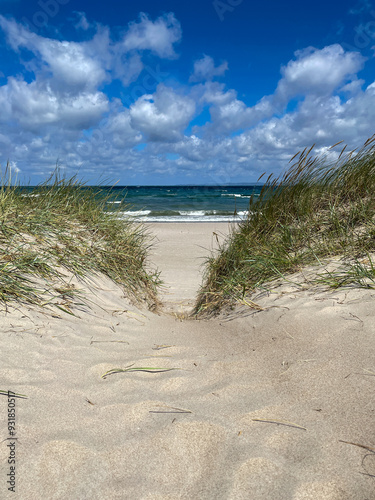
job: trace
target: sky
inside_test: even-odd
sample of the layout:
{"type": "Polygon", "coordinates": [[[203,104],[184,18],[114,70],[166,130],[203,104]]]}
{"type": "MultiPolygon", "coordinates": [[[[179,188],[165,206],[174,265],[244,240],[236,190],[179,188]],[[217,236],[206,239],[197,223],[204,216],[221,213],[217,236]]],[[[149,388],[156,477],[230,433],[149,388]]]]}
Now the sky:
{"type": "Polygon", "coordinates": [[[234,0],[140,0],[133,2],[86,0],[0,0],[0,162],[3,172],[7,164],[19,183],[34,185],[45,181],[57,166],[65,177],[76,176],[88,184],[115,183],[122,185],[219,185],[256,182],[262,173],[278,175],[288,167],[289,160],[299,151],[314,144],[316,153],[323,154],[336,142],[343,141],[351,148],[358,147],[375,132],[375,3],[369,0],[297,2],[234,0]]]}

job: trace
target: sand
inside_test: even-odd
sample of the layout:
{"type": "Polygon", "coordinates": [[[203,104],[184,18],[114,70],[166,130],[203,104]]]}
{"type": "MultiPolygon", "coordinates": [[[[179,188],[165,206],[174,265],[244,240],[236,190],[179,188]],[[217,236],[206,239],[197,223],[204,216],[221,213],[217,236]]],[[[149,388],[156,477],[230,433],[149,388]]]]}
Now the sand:
{"type": "Polygon", "coordinates": [[[74,306],[75,317],[58,311],[42,311],[32,307],[11,308],[1,314],[2,332],[0,339],[0,389],[26,395],[27,399],[15,398],[16,441],[8,439],[7,418],[8,397],[0,395],[0,424],[2,430],[0,484],[0,497],[30,500],[139,499],[165,500],[188,499],[320,500],[375,499],[375,454],[359,445],[375,449],[375,384],[374,291],[351,289],[331,292],[300,288],[290,283],[276,283],[271,293],[260,293],[254,299],[264,310],[255,311],[244,305],[211,320],[186,320],[183,313],[191,306],[195,286],[199,286],[201,260],[217,242],[213,232],[225,233],[229,226],[194,224],[156,224],[150,227],[160,242],[152,257],[165,279],[164,299],[167,307],[157,314],[134,307],[118,287],[101,276],[85,290],[92,301],[90,307],[74,306]],[[15,493],[8,491],[9,455],[15,451],[15,493]],[[127,367],[169,370],[120,372],[101,378],[108,370],[127,367]]]}
{"type": "Polygon", "coordinates": [[[227,235],[235,228],[235,224],[224,223],[151,223],[146,226],[148,230],[153,236],[153,246],[150,256],[150,266],[163,271],[161,277],[165,284],[159,292],[164,305],[164,310],[181,311],[191,310],[195,302],[197,291],[201,284],[204,264],[209,256],[224,242],[227,235]]]}

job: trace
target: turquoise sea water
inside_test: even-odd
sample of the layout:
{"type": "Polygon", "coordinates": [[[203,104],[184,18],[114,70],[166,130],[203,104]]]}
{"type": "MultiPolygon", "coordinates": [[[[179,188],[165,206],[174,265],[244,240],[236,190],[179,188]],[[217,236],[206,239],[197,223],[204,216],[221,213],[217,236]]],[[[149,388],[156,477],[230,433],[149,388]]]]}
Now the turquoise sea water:
{"type": "Polygon", "coordinates": [[[119,187],[114,188],[108,205],[112,205],[123,210],[124,214],[139,218],[144,221],[155,222],[192,222],[233,221],[238,220],[246,216],[248,211],[250,196],[259,194],[261,186],[162,186],[148,187],[141,186],[125,188],[119,187]]]}
{"type": "MultiPolygon", "coordinates": [[[[126,187],[117,186],[110,188],[100,187],[101,196],[110,196],[106,205],[108,211],[118,210],[120,215],[129,216],[147,222],[189,222],[238,221],[247,215],[251,195],[257,196],[263,186],[134,186],[126,187]]],[[[26,189],[30,193],[31,187],[26,189]]],[[[91,189],[85,187],[81,189],[91,189]]]]}

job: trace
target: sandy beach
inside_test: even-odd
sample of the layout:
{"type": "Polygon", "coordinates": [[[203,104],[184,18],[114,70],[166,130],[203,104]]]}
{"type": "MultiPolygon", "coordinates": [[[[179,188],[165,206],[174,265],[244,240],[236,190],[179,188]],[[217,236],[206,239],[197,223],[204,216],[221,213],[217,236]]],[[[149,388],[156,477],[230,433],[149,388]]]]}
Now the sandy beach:
{"type": "Polygon", "coordinates": [[[374,419],[375,349],[374,290],[347,289],[326,291],[292,285],[294,278],[254,297],[258,310],[242,305],[213,319],[186,319],[201,281],[201,264],[230,230],[229,224],[148,224],[155,238],[151,259],[165,283],[161,296],[164,306],[156,313],[136,307],[110,279],[98,276],[89,284],[80,283],[91,306],[75,304],[72,315],[57,310],[13,305],[1,313],[2,333],[0,340],[0,389],[28,396],[14,398],[15,436],[11,440],[8,431],[8,396],[0,394],[0,419],[2,428],[0,498],[67,500],[117,499],[162,500],[190,499],[209,500],[367,500],[374,499],[375,453],[374,419]],[[9,490],[10,453],[15,461],[15,493],[9,490]]]}
{"type": "Polygon", "coordinates": [[[154,245],[150,257],[150,265],[162,271],[161,277],[164,282],[160,295],[164,306],[163,309],[178,312],[189,311],[194,304],[198,290],[201,284],[203,268],[205,261],[212,251],[218,248],[224,241],[227,235],[236,227],[234,223],[155,223],[147,224],[147,228],[154,237],[154,245]]]}

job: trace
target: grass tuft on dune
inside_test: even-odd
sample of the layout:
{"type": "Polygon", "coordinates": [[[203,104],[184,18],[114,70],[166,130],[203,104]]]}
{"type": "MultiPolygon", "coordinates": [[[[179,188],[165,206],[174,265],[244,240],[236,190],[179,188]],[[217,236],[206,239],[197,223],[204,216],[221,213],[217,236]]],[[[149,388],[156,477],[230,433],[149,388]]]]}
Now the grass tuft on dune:
{"type": "Polygon", "coordinates": [[[301,270],[307,265],[324,263],[339,256],[342,266],[337,270],[320,274],[321,283],[334,288],[348,285],[375,288],[375,263],[372,255],[375,250],[375,134],[358,150],[346,152],[346,146],[339,153],[335,149],[340,143],[334,145],[323,155],[314,155],[314,147],[295,154],[287,171],[277,178],[270,176],[266,181],[259,197],[250,199],[249,215],[228,238],[216,255],[212,255],[207,261],[203,284],[195,306],[195,313],[215,313],[224,306],[240,302],[270,281],[301,270]]]}
{"type": "Polygon", "coordinates": [[[99,196],[100,187],[89,188],[75,178],[68,179],[60,178],[57,171],[45,182],[26,194],[19,186],[13,184],[8,167],[0,184],[0,301],[5,305],[12,301],[42,305],[51,303],[68,312],[72,300],[81,299],[79,287],[71,283],[72,276],[84,281],[100,272],[124,288],[125,293],[134,300],[146,300],[150,306],[155,302],[159,279],[157,274],[147,270],[146,261],[150,244],[150,239],[143,226],[119,217],[117,213],[105,211],[107,197],[99,196]]]}

